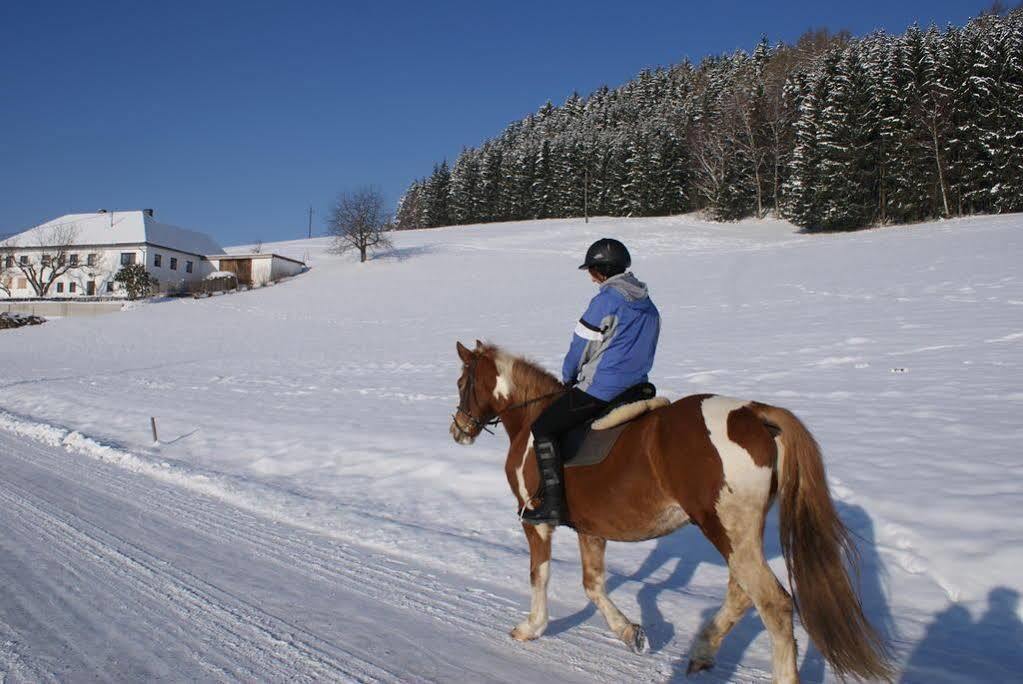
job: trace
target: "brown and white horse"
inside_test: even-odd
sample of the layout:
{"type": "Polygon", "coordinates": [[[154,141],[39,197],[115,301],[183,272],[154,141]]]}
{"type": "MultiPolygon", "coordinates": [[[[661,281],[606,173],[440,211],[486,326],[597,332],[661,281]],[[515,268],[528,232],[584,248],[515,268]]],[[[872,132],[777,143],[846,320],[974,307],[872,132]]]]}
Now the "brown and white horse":
{"type": "MultiPolygon", "coordinates": [[[[635,652],[646,652],[648,643],[641,626],[631,622],[613,603],[605,590],[605,541],[639,541],[663,536],[693,522],[725,558],[730,574],[724,605],[700,633],[690,656],[689,673],[710,668],[723,639],[752,604],[757,609],[772,639],[774,678],[780,682],[797,682],[797,649],[793,632],[793,600],[766,564],[763,549],[764,519],[775,498],[779,498],[781,545],[802,622],[812,641],[837,673],[867,679],[891,679],[887,647],[865,617],[845,564],[858,559],[848,532],[837,515],[829,493],[819,447],[804,425],[786,409],[755,402],[707,394],[686,397],[637,419],[627,427],[607,458],[599,464],[566,469],[565,482],[569,516],[579,538],[585,592],[604,616],[611,630],[635,652]]],[[[458,381],[460,403],[449,430],[459,444],[471,444],[489,422],[500,419],[511,441],[504,471],[521,510],[530,507],[539,483],[530,427],[539,414],[565,388],[557,379],[531,363],[479,342],[473,351],[457,343],[463,370],[458,381]]],[[[512,630],[511,637],[522,641],[539,638],[548,625],[547,594],[553,527],[523,524],[530,551],[531,608],[528,618],[512,630]]]]}

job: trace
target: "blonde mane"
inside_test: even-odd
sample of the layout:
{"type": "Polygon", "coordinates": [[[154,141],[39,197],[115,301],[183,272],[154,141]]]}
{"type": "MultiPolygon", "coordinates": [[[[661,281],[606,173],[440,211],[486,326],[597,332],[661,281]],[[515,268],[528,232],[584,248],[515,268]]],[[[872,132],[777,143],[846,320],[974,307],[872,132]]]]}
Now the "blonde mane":
{"type": "Polygon", "coordinates": [[[496,345],[485,344],[480,348],[481,353],[488,356],[498,364],[502,361],[510,362],[512,370],[511,383],[516,393],[522,397],[535,397],[556,392],[564,387],[559,379],[536,363],[523,357],[511,354],[496,345]]]}

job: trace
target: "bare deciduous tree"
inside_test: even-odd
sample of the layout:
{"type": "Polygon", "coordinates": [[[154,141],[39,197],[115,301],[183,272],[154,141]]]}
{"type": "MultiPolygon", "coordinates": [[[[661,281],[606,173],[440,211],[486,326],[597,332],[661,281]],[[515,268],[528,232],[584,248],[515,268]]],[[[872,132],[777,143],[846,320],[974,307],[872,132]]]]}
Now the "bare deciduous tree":
{"type": "Polygon", "coordinates": [[[373,189],[365,188],[354,192],[340,194],[327,221],[328,233],[334,237],[331,252],[340,254],[354,249],[360,251],[360,262],[366,262],[368,252],[394,248],[387,234],[388,225],[383,207],[383,199],[380,193],[373,189]]]}
{"type": "Polygon", "coordinates": [[[78,231],[74,224],[59,224],[36,234],[34,245],[19,245],[16,241],[9,239],[0,248],[3,252],[3,276],[9,279],[11,275],[16,273],[24,277],[38,297],[45,297],[56,280],[65,274],[79,272],[89,266],[94,268],[97,264],[83,260],[79,254],[73,253],[78,231]]]}
{"type": "Polygon", "coordinates": [[[711,122],[702,120],[695,123],[690,130],[689,144],[696,167],[693,177],[693,185],[704,206],[714,207],[719,203],[727,181],[727,166],[729,159],[729,153],[724,138],[711,122]]]}
{"type": "Polygon", "coordinates": [[[11,293],[12,276],[14,268],[13,263],[13,250],[6,246],[0,245],[0,291],[9,297],[11,293]]]}

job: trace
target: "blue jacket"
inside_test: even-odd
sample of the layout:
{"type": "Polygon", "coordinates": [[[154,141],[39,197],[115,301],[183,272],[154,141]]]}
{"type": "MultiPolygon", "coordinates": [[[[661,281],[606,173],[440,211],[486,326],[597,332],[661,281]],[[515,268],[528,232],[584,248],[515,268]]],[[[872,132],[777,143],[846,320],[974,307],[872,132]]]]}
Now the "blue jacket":
{"type": "Polygon", "coordinates": [[[566,384],[574,384],[583,391],[607,402],[633,385],[648,381],[648,374],[652,367],[660,330],[659,312],[649,297],[646,285],[635,278],[631,272],[617,275],[605,281],[576,326],[571,344],[563,365],[563,379],[566,384]]]}

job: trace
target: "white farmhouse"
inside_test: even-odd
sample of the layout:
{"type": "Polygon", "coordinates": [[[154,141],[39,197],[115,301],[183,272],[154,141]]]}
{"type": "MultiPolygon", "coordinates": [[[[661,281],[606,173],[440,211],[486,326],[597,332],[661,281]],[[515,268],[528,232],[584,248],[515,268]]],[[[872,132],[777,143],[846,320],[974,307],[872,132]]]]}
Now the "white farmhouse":
{"type": "Polygon", "coordinates": [[[65,215],[0,242],[0,299],[72,299],[84,297],[121,297],[127,295],[113,278],[123,266],[139,263],[158,281],[158,291],[169,292],[182,291],[218,269],[235,271],[243,284],[260,285],[304,270],[304,264],[272,254],[226,256],[223,248],[206,234],[155,221],[153,209],[65,215]]]}

